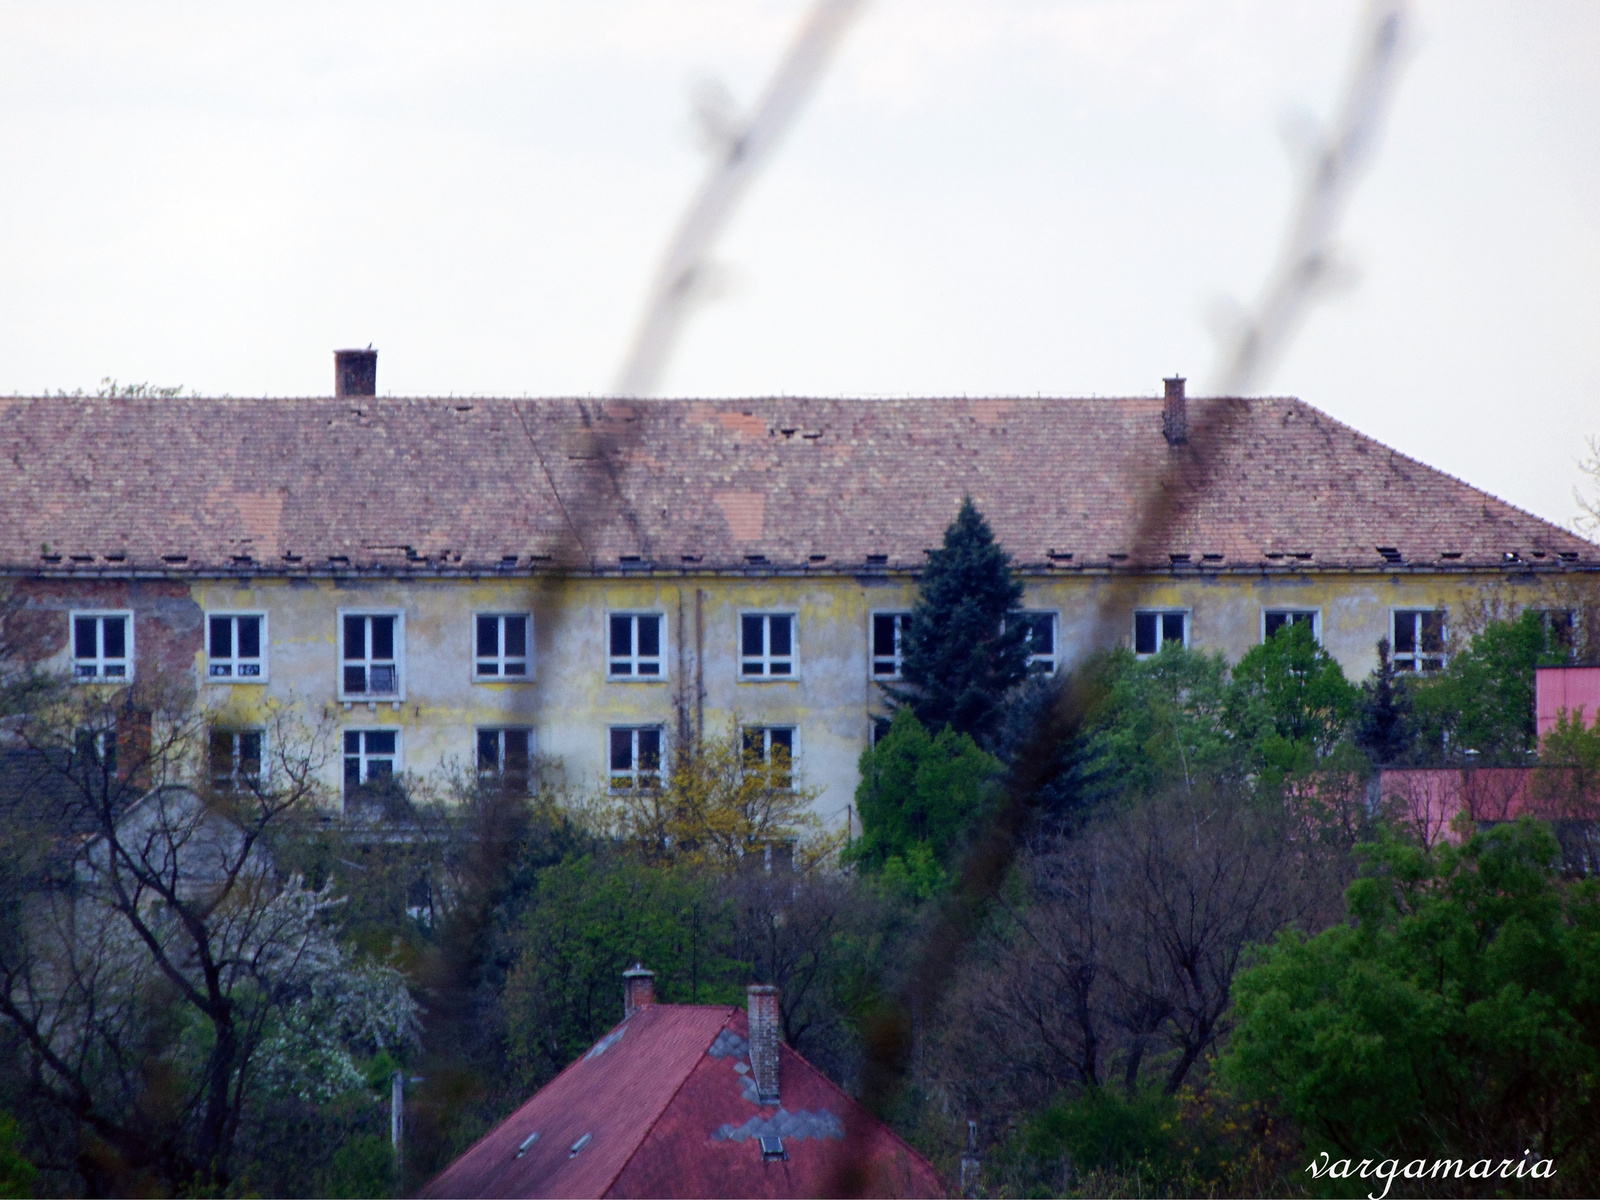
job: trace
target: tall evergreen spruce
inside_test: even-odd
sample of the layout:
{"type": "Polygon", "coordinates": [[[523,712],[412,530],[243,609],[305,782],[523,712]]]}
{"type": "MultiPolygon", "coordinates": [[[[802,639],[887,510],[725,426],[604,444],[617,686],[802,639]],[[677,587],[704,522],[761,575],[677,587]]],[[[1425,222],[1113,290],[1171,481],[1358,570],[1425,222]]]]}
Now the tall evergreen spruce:
{"type": "Polygon", "coordinates": [[[1412,707],[1407,687],[1394,670],[1389,642],[1386,636],[1378,642],[1379,665],[1373,676],[1363,683],[1361,704],[1357,716],[1356,741],[1377,766],[1402,763],[1409,757],[1414,734],[1412,727],[1412,707]]]}
{"type": "Polygon", "coordinates": [[[1015,610],[1025,589],[1011,574],[1009,556],[996,542],[989,526],[968,496],[945,533],[942,548],[931,551],[903,640],[902,687],[886,689],[896,707],[910,706],[924,726],[935,731],[947,726],[990,745],[1001,721],[1005,694],[1027,676],[1026,629],[1014,621],[1007,628],[1006,615],[1015,610]]]}

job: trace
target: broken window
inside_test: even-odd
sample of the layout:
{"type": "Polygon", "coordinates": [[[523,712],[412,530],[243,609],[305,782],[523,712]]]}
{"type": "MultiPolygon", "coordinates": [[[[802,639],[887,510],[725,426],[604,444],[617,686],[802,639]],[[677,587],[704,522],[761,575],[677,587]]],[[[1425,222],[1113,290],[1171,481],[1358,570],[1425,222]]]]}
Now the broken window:
{"type": "Polygon", "coordinates": [[[664,675],[662,650],[664,621],[661,614],[651,613],[623,614],[613,613],[609,618],[608,677],[615,679],[661,679],[664,675]]]}
{"type": "Polygon", "coordinates": [[[1299,624],[1309,625],[1313,639],[1320,639],[1319,615],[1316,609],[1266,609],[1263,615],[1263,641],[1269,641],[1284,627],[1299,624]]]}
{"type": "Polygon", "coordinates": [[[1408,671],[1434,671],[1442,669],[1446,661],[1444,653],[1445,612],[1439,611],[1395,610],[1393,614],[1392,660],[1394,669],[1408,671]]]}
{"type": "Polygon", "coordinates": [[[401,614],[393,613],[342,613],[343,651],[342,696],[346,698],[377,698],[400,699],[399,651],[403,631],[401,614]]]}
{"type": "Polygon", "coordinates": [[[511,679],[522,680],[530,677],[530,639],[531,617],[525,613],[510,614],[478,614],[475,620],[475,637],[474,678],[481,680],[511,679]]]}
{"type": "Polygon", "coordinates": [[[257,729],[213,729],[210,734],[209,755],[209,768],[213,785],[219,789],[252,788],[259,785],[262,775],[264,731],[257,729]]]}
{"type": "Polygon", "coordinates": [[[876,679],[896,679],[900,678],[903,662],[903,641],[909,622],[910,612],[879,612],[871,614],[871,676],[876,679]]]}
{"type": "Polygon", "coordinates": [[[1026,630],[1024,645],[1028,656],[1028,670],[1034,674],[1054,674],[1057,664],[1057,626],[1058,614],[1054,612],[1019,612],[1008,615],[1007,624],[1014,622],[1021,624],[1026,630]]]}
{"type": "Polygon", "coordinates": [[[264,614],[229,613],[209,615],[207,619],[207,678],[217,682],[263,682],[266,677],[266,660],[264,655],[266,619],[264,614]]]}
{"type": "Polygon", "coordinates": [[[133,617],[131,612],[105,612],[101,613],[75,613],[71,614],[73,677],[79,681],[92,682],[111,680],[122,682],[131,679],[133,672],[133,617]]]}
{"type": "Polygon", "coordinates": [[[1545,649],[1547,653],[1569,661],[1574,657],[1576,638],[1576,614],[1571,609],[1531,609],[1539,616],[1545,637],[1545,649]]]}
{"type": "Polygon", "coordinates": [[[796,732],[793,726],[747,726],[741,731],[743,756],[746,764],[771,766],[771,778],[773,786],[786,790],[793,787],[793,766],[796,732]]]}
{"type": "Polygon", "coordinates": [[[1184,610],[1146,610],[1134,612],[1134,648],[1136,655],[1143,657],[1155,654],[1169,643],[1187,647],[1189,639],[1189,613],[1184,610]]]}
{"type": "Polygon", "coordinates": [[[397,773],[399,762],[399,730],[347,730],[344,735],[344,781],[347,788],[354,788],[391,778],[397,773]]]}
{"type": "Polygon", "coordinates": [[[741,678],[787,678],[795,675],[794,628],[795,618],[793,614],[741,614],[741,678]]]}
{"type": "Polygon", "coordinates": [[[609,775],[611,788],[616,791],[654,790],[662,785],[662,730],[660,726],[630,726],[609,728],[609,775]]]}
{"type": "Polygon", "coordinates": [[[477,730],[477,767],[480,777],[488,781],[497,781],[503,786],[519,792],[530,791],[530,767],[533,751],[533,734],[531,729],[524,727],[482,728],[477,730]]]}

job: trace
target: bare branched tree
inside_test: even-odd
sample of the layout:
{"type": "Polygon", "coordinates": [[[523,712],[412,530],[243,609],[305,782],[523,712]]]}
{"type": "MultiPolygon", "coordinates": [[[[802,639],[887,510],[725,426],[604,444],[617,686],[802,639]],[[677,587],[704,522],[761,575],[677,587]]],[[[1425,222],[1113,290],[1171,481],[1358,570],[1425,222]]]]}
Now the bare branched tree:
{"type": "Polygon", "coordinates": [[[275,871],[273,847],[295,822],[314,818],[318,769],[331,750],[326,729],[304,730],[284,714],[269,729],[270,763],[220,776],[204,763],[210,727],[187,693],[157,683],[114,689],[62,686],[10,722],[3,806],[5,881],[0,898],[0,1015],[23,1059],[34,1115],[54,1168],[92,1195],[217,1191],[229,1185],[231,1158],[254,1096],[266,1088],[320,1096],[360,1083],[348,1050],[353,1044],[397,1044],[412,1036],[415,1010],[398,972],[354,960],[332,937],[326,917],[336,898],[275,871]]]}
{"type": "Polygon", "coordinates": [[[1588,456],[1579,462],[1579,470],[1588,479],[1589,495],[1574,487],[1574,496],[1579,512],[1575,525],[1579,532],[1592,538],[1600,538],[1600,435],[1587,437],[1588,456]]]}

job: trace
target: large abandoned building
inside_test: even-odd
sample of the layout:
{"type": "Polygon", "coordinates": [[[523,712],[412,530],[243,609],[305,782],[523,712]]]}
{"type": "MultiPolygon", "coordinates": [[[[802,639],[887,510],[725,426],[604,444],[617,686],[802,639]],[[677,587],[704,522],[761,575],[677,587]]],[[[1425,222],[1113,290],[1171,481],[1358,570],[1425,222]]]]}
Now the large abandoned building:
{"type": "Polygon", "coordinates": [[[1051,671],[1119,640],[1143,655],[1172,640],[1237,658],[1285,622],[1305,621],[1353,678],[1371,670],[1379,637],[1389,637],[1401,668],[1438,669],[1452,615],[1482,599],[1560,611],[1570,584],[1600,574],[1599,547],[1371,440],[1295,398],[1187,398],[1178,379],[1158,397],[1076,399],[449,399],[376,396],[371,352],[341,352],[333,398],[49,397],[0,399],[0,565],[12,591],[8,635],[22,654],[94,687],[159,676],[191,682],[241,764],[259,758],[267,712],[285,704],[334,715],[341,753],[328,768],[329,787],[450,767],[517,771],[532,753],[559,764],[572,785],[623,788],[651,781],[675,740],[740,726],[762,747],[786,746],[824,821],[843,822],[886,682],[898,676],[899,632],[925,558],[968,494],[985,514],[1027,586],[1023,609],[1036,670],[1051,671]]]}

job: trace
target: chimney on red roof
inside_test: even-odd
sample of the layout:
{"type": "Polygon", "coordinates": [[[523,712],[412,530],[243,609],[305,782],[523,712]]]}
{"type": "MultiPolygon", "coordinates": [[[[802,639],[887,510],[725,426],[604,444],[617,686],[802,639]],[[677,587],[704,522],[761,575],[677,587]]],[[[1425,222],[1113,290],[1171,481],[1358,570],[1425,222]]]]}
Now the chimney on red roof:
{"type": "Polygon", "coordinates": [[[749,1058],[759,1103],[763,1105],[777,1105],[779,1101],[779,1047],[781,1042],[779,996],[778,988],[770,985],[749,985],[747,989],[747,1009],[749,1033],[749,1058]]]}
{"type": "Polygon", "coordinates": [[[376,366],[377,352],[369,346],[366,350],[354,349],[338,350],[334,352],[336,369],[335,396],[339,398],[350,397],[371,397],[376,395],[376,366]]]}
{"type": "Polygon", "coordinates": [[[1185,388],[1185,379],[1180,376],[1165,378],[1164,435],[1170,446],[1187,443],[1187,422],[1185,388]]]}
{"type": "Polygon", "coordinates": [[[637,962],[634,967],[623,973],[624,983],[624,1019],[628,1018],[641,1008],[654,1003],[653,986],[654,973],[637,962]]]}

